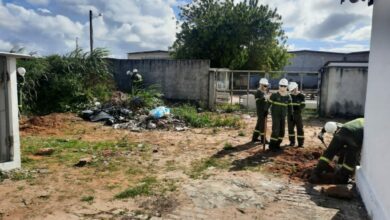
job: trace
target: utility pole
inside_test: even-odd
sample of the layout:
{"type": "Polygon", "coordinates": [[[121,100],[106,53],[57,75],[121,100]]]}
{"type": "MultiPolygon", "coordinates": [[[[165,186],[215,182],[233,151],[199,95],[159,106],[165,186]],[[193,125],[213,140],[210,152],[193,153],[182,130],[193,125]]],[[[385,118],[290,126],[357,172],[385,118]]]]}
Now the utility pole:
{"type": "Polygon", "coordinates": [[[75,40],[76,45],[76,49],[77,51],[79,47],[78,42],[78,38],[77,36],[75,40]]]}
{"type": "Polygon", "coordinates": [[[89,11],[90,28],[90,54],[92,54],[93,50],[93,26],[92,21],[93,17],[92,10],[89,11]]]}

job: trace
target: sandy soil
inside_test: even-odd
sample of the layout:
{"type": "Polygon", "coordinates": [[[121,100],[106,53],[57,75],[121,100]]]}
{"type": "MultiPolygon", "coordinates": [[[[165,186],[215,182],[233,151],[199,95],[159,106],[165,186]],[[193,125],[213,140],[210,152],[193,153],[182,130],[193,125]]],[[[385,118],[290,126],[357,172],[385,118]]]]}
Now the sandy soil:
{"type": "MultiPolygon", "coordinates": [[[[144,144],[150,146],[146,151],[105,150],[90,154],[104,159],[97,162],[117,165],[111,169],[105,168],[100,164],[78,168],[74,167],[57,156],[35,156],[31,153],[26,153],[25,157],[35,162],[31,164],[24,164],[24,171],[33,177],[18,180],[6,179],[0,183],[0,219],[162,219],[327,219],[367,219],[364,208],[357,195],[351,202],[327,197],[319,192],[318,187],[306,183],[301,177],[304,170],[313,167],[324,148],[316,136],[324,122],[320,120],[310,120],[305,123],[305,148],[286,148],[282,153],[273,153],[263,150],[263,145],[249,143],[255,123],[255,118],[243,119],[245,127],[240,129],[224,128],[191,129],[183,132],[156,130],[138,133],[122,130],[118,130],[95,123],[86,122],[71,114],[53,114],[47,116],[21,120],[21,129],[22,141],[34,138],[70,140],[76,140],[89,143],[125,140],[136,145],[144,144]],[[174,185],[174,190],[160,191],[148,195],[116,200],[114,196],[125,189],[138,183],[143,177],[152,175],[157,178],[159,187],[174,185]],[[211,160],[219,161],[198,171],[202,174],[192,177],[195,168],[211,160]],[[93,201],[82,201],[84,196],[93,196],[93,201]],[[129,168],[142,171],[129,173],[129,168]]],[[[24,152],[28,152],[26,146],[22,146],[24,152]]],[[[328,144],[331,137],[325,137],[328,144]]],[[[286,137],[283,144],[289,143],[286,137]]]]}

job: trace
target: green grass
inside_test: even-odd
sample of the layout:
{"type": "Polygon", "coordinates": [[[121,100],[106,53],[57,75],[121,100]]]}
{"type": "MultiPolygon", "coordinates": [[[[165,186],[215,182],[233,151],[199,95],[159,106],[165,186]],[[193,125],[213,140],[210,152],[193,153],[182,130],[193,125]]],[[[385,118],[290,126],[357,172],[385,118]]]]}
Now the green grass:
{"type": "Polygon", "coordinates": [[[317,109],[304,109],[302,113],[302,118],[305,120],[309,120],[314,118],[318,118],[319,116],[317,109]]]}
{"type": "Polygon", "coordinates": [[[239,104],[222,103],[216,106],[216,108],[223,111],[223,112],[230,113],[238,111],[242,110],[241,109],[241,108],[239,104]]]}
{"type": "Polygon", "coordinates": [[[147,177],[143,179],[142,179],[140,183],[137,185],[133,187],[127,189],[115,195],[115,198],[118,199],[133,198],[137,196],[144,196],[151,195],[153,192],[153,190],[156,186],[158,182],[156,178],[154,177],[147,177]]]}
{"type": "Polygon", "coordinates": [[[80,200],[80,201],[85,202],[92,203],[94,200],[94,196],[83,196],[80,200]]]}
{"type": "Polygon", "coordinates": [[[230,167],[230,162],[226,160],[217,158],[207,158],[209,159],[204,159],[196,161],[191,164],[191,168],[189,172],[186,174],[191,178],[196,179],[203,178],[203,179],[208,177],[208,175],[204,175],[204,170],[205,172],[208,168],[213,167],[220,169],[226,169],[230,167]]]}
{"type": "Polygon", "coordinates": [[[177,117],[185,121],[190,125],[197,128],[208,127],[230,127],[239,128],[242,126],[241,122],[240,117],[232,115],[223,115],[210,112],[198,113],[195,107],[188,105],[182,105],[184,106],[177,107],[172,109],[173,114],[177,117]]]}
{"type": "Polygon", "coordinates": [[[243,137],[245,136],[245,132],[243,131],[239,131],[238,136],[243,137]]]}
{"type": "Polygon", "coordinates": [[[233,148],[233,145],[231,143],[227,142],[224,144],[224,145],[223,149],[227,151],[230,150],[234,149],[233,148]]]}

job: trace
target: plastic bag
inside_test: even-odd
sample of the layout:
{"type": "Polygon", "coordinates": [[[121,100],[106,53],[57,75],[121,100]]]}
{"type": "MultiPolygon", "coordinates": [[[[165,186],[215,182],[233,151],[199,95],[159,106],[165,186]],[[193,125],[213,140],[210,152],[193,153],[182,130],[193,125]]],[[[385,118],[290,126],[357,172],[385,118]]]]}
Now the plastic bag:
{"type": "Polygon", "coordinates": [[[158,119],[163,117],[166,116],[170,115],[170,109],[166,107],[162,106],[158,107],[150,111],[150,114],[153,118],[158,119]]]}

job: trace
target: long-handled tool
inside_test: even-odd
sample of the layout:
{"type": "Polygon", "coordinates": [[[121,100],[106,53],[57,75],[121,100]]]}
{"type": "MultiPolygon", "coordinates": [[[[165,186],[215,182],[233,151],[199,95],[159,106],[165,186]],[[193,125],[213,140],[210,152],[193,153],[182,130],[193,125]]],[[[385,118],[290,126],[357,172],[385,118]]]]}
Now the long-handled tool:
{"type": "Polygon", "coordinates": [[[265,116],[264,126],[264,130],[263,143],[263,151],[265,151],[266,147],[266,136],[267,126],[267,122],[268,116],[267,118],[268,115],[265,116]]]}
{"type": "Polygon", "coordinates": [[[325,142],[323,137],[323,133],[321,133],[317,136],[318,138],[321,142],[322,142],[325,147],[325,148],[329,148],[328,147],[325,142]]]}

